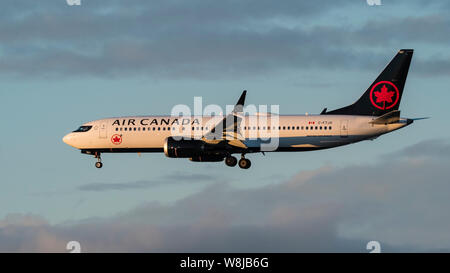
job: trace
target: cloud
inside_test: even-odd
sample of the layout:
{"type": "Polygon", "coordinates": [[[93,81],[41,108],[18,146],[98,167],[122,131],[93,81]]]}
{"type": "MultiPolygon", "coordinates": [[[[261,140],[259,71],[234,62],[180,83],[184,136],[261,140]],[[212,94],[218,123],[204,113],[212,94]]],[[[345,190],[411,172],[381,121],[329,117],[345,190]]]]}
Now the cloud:
{"type": "MultiPolygon", "coordinates": [[[[450,170],[450,159],[445,153],[450,147],[449,140],[434,140],[421,142],[389,156],[382,157],[370,164],[348,166],[340,168],[329,166],[314,170],[301,172],[283,183],[248,189],[236,189],[225,183],[214,183],[199,192],[171,204],[149,203],[110,218],[89,219],[70,223],[53,225],[38,217],[29,215],[8,217],[0,221],[0,251],[65,251],[65,244],[75,239],[81,243],[82,251],[182,252],[366,252],[367,241],[376,240],[381,243],[382,251],[444,251],[450,249],[450,221],[447,216],[450,205],[448,198],[450,170]],[[424,154],[417,150],[427,151],[428,160],[417,160],[424,154]]],[[[195,180],[196,176],[188,176],[187,179],[195,180]]]]}
{"type": "Polygon", "coordinates": [[[442,56],[434,56],[433,59],[423,60],[425,59],[418,59],[418,60],[415,65],[418,68],[414,69],[420,74],[428,77],[439,76],[446,76],[450,75],[450,58],[440,55],[442,56]]]}
{"type": "Polygon", "coordinates": [[[158,180],[146,181],[145,180],[125,183],[91,183],[82,185],[78,187],[79,190],[84,191],[96,191],[123,190],[141,189],[148,188],[156,187],[166,185],[174,185],[186,183],[212,182],[216,181],[216,177],[211,175],[201,174],[187,174],[173,173],[160,178],[158,180]]]}
{"type": "MultiPolygon", "coordinates": [[[[285,1],[281,4],[269,0],[225,1],[211,5],[204,1],[174,1],[110,1],[106,4],[99,1],[86,1],[79,7],[68,7],[65,2],[41,1],[39,5],[32,6],[26,1],[8,1],[2,4],[0,23],[0,34],[2,41],[0,48],[0,72],[5,75],[35,76],[82,76],[111,77],[137,75],[152,77],[202,78],[241,77],[315,67],[323,69],[375,69],[382,66],[387,53],[380,54],[380,48],[389,48],[389,55],[396,51],[399,44],[413,43],[440,44],[446,48],[450,42],[447,34],[450,24],[450,19],[441,15],[427,15],[370,19],[360,27],[350,26],[334,21],[321,20],[316,24],[311,18],[321,18],[331,12],[353,8],[362,8],[358,4],[347,1],[285,1]]],[[[427,75],[444,74],[449,71],[448,57],[444,56],[438,63],[432,59],[424,59],[427,69],[417,70],[427,75]]]]}
{"type": "Polygon", "coordinates": [[[418,143],[414,145],[406,147],[396,154],[396,156],[400,156],[406,158],[426,158],[437,159],[441,158],[446,159],[450,158],[450,147],[449,140],[445,139],[431,139],[429,140],[425,140],[418,143]]]}
{"type": "Polygon", "coordinates": [[[36,216],[31,214],[8,214],[4,219],[0,220],[0,228],[4,228],[10,226],[31,227],[38,227],[43,226],[47,224],[47,221],[41,217],[36,216]]]}
{"type": "Polygon", "coordinates": [[[417,42],[437,44],[447,45],[450,41],[450,37],[441,34],[448,31],[450,27],[450,21],[448,17],[438,13],[434,13],[432,14],[427,14],[402,17],[396,17],[390,16],[386,18],[378,18],[369,20],[353,33],[352,41],[362,43],[368,45],[378,45],[378,46],[390,44],[395,46],[400,41],[404,43],[405,41],[418,43],[417,42]],[[433,29],[433,31],[428,30],[433,29]]]}

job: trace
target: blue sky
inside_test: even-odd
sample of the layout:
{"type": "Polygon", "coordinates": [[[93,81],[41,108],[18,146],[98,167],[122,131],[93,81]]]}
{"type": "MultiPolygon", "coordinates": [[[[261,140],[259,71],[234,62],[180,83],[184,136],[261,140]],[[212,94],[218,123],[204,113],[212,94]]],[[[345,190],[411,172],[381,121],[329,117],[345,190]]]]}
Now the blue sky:
{"type": "MultiPolygon", "coordinates": [[[[87,225],[99,233],[105,225],[115,226],[108,231],[127,242],[139,241],[131,235],[139,225],[132,220],[140,213],[152,232],[138,231],[149,244],[125,244],[100,239],[87,248],[94,251],[153,251],[164,250],[192,251],[198,243],[194,240],[178,244],[166,238],[183,226],[195,234],[203,230],[223,234],[200,250],[234,250],[232,245],[224,245],[225,238],[240,228],[249,228],[262,236],[268,233],[276,237],[287,231],[314,230],[314,225],[330,223],[322,233],[337,241],[328,248],[317,248],[320,243],[297,241],[272,248],[263,242],[261,248],[270,251],[365,251],[363,242],[379,238],[393,250],[450,249],[450,241],[445,232],[427,241],[426,226],[443,220],[439,213],[450,207],[448,200],[437,198],[435,206],[422,204],[436,213],[436,218],[423,218],[421,222],[408,222],[412,217],[406,206],[395,223],[385,218],[388,212],[376,211],[383,228],[365,229],[370,221],[362,216],[348,218],[347,193],[354,193],[354,206],[364,208],[361,192],[349,186],[360,182],[369,188],[381,187],[391,205],[403,204],[411,198],[423,200],[422,192],[409,188],[407,181],[411,177],[391,170],[403,188],[384,183],[372,185],[359,180],[364,172],[391,162],[408,170],[420,171],[436,159],[448,163],[448,156],[440,155],[433,142],[441,143],[443,152],[447,150],[450,131],[447,125],[450,73],[450,21],[448,17],[450,6],[446,1],[384,1],[382,6],[368,6],[365,1],[228,1],[224,3],[205,1],[135,1],[126,2],[82,0],[82,6],[68,6],[62,1],[5,1],[0,12],[0,58],[2,137],[0,148],[1,189],[0,196],[0,241],[8,241],[1,251],[64,251],[63,242],[77,239],[83,242],[91,235],[74,232],[79,226],[87,225]],[[334,109],[351,103],[357,99],[400,48],[414,48],[415,52],[400,108],[404,117],[433,117],[373,141],[318,152],[251,155],[252,168],[245,171],[213,163],[198,164],[183,160],[168,159],[162,154],[121,154],[103,155],[104,169],[94,169],[94,159],[79,152],[61,142],[63,136],[85,122],[111,116],[167,114],[175,104],[193,105],[193,96],[202,96],[204,104],[232,105],[244,89],[248,89],[247,102],[251,104],[279,104],[281,114],[304,113],[319,113],[323,108],[334,109]],[[297,201],[266,208],[268,215],[261,214],[258,200],[263,196],[277,204],[279,196],[273,194],[293,184],[309,184],[305,191],[317,195],[318,202],[297,201]],[[230,213],[230,202],[225,197],[244,196],[234,202],[249,208],[236,214],[239,220],[219,217],[230,213]],[[9,238],[6,227],[14,228],[20,238],[21,226],[30,229],[33,243],[9,238]],[[206,212],[200,226],[179,215],[193,215],[214,203],[214,211],[206,212]],[[398,241],[395,233],[407,222],[415,236],[398,241]],[[318,216],[301,225],[292,210],[318,216]],[[314,188],[315,184],[349,191],[340,195],[314,188]],[[425,157],[409,152],[424,146],[436,152],[425,157]],[[46,229],[50,242],[38,239],[35,227],[46,229]],[[129,222],[128,233],[116,226],[123,216],[129,222]],[[336,209],[321,213],[331,199],[336,201],[336,209]],[[162,242],[158,249],[152,247],[154,240],[162,242]],[[181,213],[180,205],[192,209],[181,213]],[[166,234],[159,233],[163,227],[170,231],[166,234]],[[402,195],[406,191],[411,191],[411,196],[402,195]]],[[[434,164],[435,173],[414,183],[430,182],[429,194],[437,194],[446,188],[447,171],[434,164]]],[[[379,192],[366,198],[380,202],[379,192]]],[[[447,228],[450,224],[446,221],[438,224],[447,228]]],[[[236,245],[236,249],[253,251],[236,245]]]]}

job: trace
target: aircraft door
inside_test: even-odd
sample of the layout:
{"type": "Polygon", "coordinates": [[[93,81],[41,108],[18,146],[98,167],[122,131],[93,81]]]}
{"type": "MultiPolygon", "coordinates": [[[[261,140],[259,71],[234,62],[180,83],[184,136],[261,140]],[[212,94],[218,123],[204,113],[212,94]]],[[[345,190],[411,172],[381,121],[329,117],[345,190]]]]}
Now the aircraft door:
{"type": "Polygon", "coordinates": [[[341,120],[340,129],[340,133],[341,137],[348,137],[348,120],[341,120]]]}
{"type": "Polygon", "coordinates": [[[106,123],[102,123],[99,128],[99,138],[103,139],[106,138],[107,138],[107,128],[106,123]]]}

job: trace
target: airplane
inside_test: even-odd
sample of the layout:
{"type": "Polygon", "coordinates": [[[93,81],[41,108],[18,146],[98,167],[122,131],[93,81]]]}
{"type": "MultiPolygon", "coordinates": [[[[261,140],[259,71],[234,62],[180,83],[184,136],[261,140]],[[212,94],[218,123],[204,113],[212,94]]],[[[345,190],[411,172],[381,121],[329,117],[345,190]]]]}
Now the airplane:
{"type": "Polygon", "coordinates": [[[76,130],[64,136],[63,141],[67,144],[80,150],[84,154],[92,155],[98,160],[94,165],[101,169],[103,165],[101,158],[101,153],[163,153],[170,158],[187,158],[195,162],[219,162],[224,161],[227,166],[233,167],[237,165],[244,170],[250,168],[251,162],[245,155],[255,153],[321,150],[350,144],[366,140],[373,140],[381,135],[403,128],[422,118],[414,119],[400,117],[399,107],[414,49],[401,49],[358,100],[352,104],[332,111],[325,109],[318,115],[278,115],[269,113],[243,114],[246,93],[245,89],[230,114],[213,116],[190,116],[185,117],[169,116],[132,116],[102,119],[85,123],[76,130]],[[241,154],[239,162],[233,154],[241,154]]]}

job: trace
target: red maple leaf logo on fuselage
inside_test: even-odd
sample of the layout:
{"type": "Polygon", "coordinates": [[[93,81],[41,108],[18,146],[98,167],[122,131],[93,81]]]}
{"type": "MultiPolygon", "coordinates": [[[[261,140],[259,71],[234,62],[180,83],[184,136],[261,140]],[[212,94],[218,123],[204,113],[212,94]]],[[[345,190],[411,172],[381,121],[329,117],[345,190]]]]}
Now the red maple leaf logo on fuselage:
{"type": "Polygon", "coordinates": [[[376,103],[383,103],[383,109],[385,109],[386,105],[386,101],[387,103],[391,103],[393,102],[392,97],[394,96],[395,92],[393,91],[388,91],[388,88],[385,86],[387,85],[383,85],[381,89],[381,91],[375,91],[374,94],[376,98],[376,103]]]}
{"type": "Polygon", "coordinates": [[[113,135],[111,139],[112,143],[115,144],[121,144],[122,140],[122,137],[119,135],[113,135]]]}

